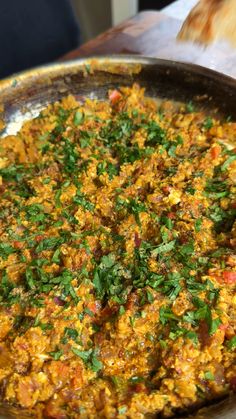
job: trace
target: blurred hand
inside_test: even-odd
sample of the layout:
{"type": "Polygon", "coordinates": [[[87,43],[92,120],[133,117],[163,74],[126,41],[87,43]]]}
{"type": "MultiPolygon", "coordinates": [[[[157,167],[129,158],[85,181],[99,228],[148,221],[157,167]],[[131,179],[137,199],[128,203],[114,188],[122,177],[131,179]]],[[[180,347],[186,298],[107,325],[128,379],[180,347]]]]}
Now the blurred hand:
{"type": "Polygon", "coordinates": [[[191,41],[207,45],[219,39],[226,39],[236,46],[236,0],[200,0],[190,13],[184,23],[178,35],[178,39],[182,41],[191,41]]]}

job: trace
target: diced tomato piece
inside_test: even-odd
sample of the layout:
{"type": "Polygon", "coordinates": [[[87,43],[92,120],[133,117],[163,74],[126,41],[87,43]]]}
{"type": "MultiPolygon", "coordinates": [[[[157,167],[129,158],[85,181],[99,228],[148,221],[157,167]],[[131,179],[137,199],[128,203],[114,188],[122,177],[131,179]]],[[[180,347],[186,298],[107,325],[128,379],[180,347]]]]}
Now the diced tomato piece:
{"type": "Polygon", "coordinates": [[[171,187],[168,185],[162,187],[162,191],[166,194],[167,194],[171,191],[171,187]]]}
{"type": "Polygon", "coordinates": [[[221,152],[221,148],[220,145],[216,145],[212,147],[211,151],[211,155],[213,159],[214,159],[218,158],[221,152]]]}
{"type": "Polygon", "coordinates": [[[225,283],[229,284],[233,284],[236,283],[236,272],[232,271],[224,271],[223,274],[223,278],[225,283]]]}
{"type": "Polygon", "coordinates": [[[220,330],[225,331],[228,327],[229,326],[227,322],[226,324],[220,324],[219,327],[220,330]]]}
{"type": "Polygon", "coordinates": [[[36,241],[39,242],[44,239],[44,236],[42,235],[37,235],[35,238],[36,241]]]}
{"type": "Polygon", "coordinates": [[[147,394],[148,392],[148,390],[145,384],[143,383],[137,383],[134,388],[136,393],[143,393],[147,394]]]}
{"type": "Polygon", "coordinates": [[[167,215],[168,218],[171,219],[175,219],[176,215],[174,212],[169,212],[167,215]]]}
{"type": "Polygon", "coordinates": [[[101,304],[97,301],[93,301],[95,302],[90,302],[87,304],[87,308],[93,313],[96,314],[99,310],[101,308],[101,304]]]}
{"type": "Polygon", "coordinates": [[[113,106],[114,105],[122,98],[122,97],[121,93],[117,90],[116,89],[112,91],[109,94],[109,99],[113,106]]]}
{"type": "Polygon", "coordinates": [[[20,241],[13,241],[13,247],[16,249],[20,249],[24,247],[24,243],[20,241]]]}

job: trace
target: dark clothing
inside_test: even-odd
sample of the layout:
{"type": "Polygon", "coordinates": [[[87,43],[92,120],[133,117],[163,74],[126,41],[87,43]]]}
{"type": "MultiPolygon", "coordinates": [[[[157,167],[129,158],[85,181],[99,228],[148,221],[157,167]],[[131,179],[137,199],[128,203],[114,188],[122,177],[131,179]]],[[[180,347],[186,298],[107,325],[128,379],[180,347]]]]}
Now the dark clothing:
{"type": "Polygon", "coordinates": [[[77,23],[69,0],[0,0],[0,78],[5,77],[13,73],[48,62],[55,60],[78,45],[79,41],[79,28],[77,23]]]}
{"type": "Polygon", "coordinates": [[[139,9],[142,10],[149,9],[156,10],[154,9],[159,10],[167,6],[175,1],[176,0],[139,0],[139,9]]]}

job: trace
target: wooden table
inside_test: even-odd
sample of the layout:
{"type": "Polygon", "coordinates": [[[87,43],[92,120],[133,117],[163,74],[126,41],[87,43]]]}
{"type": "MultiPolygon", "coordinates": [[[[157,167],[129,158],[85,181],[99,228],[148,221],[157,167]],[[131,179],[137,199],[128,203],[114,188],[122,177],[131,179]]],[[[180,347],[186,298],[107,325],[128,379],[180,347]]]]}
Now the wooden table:
{"type": "MultiPolygon", "coordinates": [[[[112,28],[63,57],[66,60],[94,55],[115,54],[142,54],[142,55],[195,63],[211,68],[229,75],[236,78],[236,50],[232,48],[226,43],[219,43],[205,49],[197,45],[180,43],[176,41],[176,36],[182,24],[182,20],[168,15],[163,12],[151,11],[146,11],[138,14],[134,17],[113,28],[112,28]]],[[[170,6],[165,12],[173,10],[170,6]]],[[[175,3],[173,7],[179,6],[175,3]]],[[[179,0],[179,4],[183,0],[179,0]]]]}

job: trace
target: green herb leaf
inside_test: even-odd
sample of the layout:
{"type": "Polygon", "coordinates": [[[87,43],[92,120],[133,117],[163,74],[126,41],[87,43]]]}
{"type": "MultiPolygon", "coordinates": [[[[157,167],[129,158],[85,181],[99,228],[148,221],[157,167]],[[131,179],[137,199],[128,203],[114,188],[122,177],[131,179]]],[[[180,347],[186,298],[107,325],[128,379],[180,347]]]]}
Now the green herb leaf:
{"type": "Polygon", "coordinates": [[[221,171],[225,171],[232,162],[236,160],[236,155],[231,155],[223,164],[221,167],[221,171]]]}
{"type": "Polygon", "coordinates": [[[203,125],[203,127],[207,130],[211,129],[213,126],[213,121],[211,117],[207,117],[204,122],[203,125]]]}
{"type": "Polygon", "coordinates": [[[128,381],[133,384],[137,384],[143,382],[144,382],[144,377],[140,376],[134,376],[130,378],[129,379],[128,381]]]}
{"type": "Polygon", "coordinates": [[[75,126],[77,126],[83,123],[84,119],[84,115],[81,111],[77,110],[75,113],[73,121],[75,126]]]}
{"type": "Polygon", "coordinates": [[[232,337],[228,342],[227,345],[228,349],[233,350],[236,348],[236,336],[232,337]]]}
{"type": "Polygon", "coordinates": [[[63,354],[63,351],[61,350],[55,350],[57,351],[49,352],[49,354],[53,359],[57,361],[58,360],[60,359],[63,354]]]}
{"type": "Polygon", "coordinates": [[[199,218],[195,221],[195,230],[196,232],[200,232],[201,230],[202,220],[203,219],[199,218]]]}
{"type": "Polygon", "coordinates": [[[176,242],[176,240],[173,240],[165,244],[161,244],[153,250],[152,251],[151,253],[152,257],[155,257],[160,254],[169,252],[170,251],[174,249],[176,242]]]}
{"type": "Polygon", "coordinates": [[[192,113],[195,112],[195,107],[192,101],[189,101],[186,105],[186,110],[188,113],[192,113]]]}
{"type": "Polygon", "coordinates": [[[11,254],[16,252],[16,248],[15,250],[10,244],[2,242],[1,244],[0,242],[0,256],[3,260],[7,260],[8,256],[11,254]]]}
{"type": "Polygon", "coordinates": [[[127,410],[127,406],[121,406],[118,408],[118,412],[120,415],[124,415],[125,414],[127,410]]]}
{"type": "Polygon", "coordinates": [[[214,381],[215,379],[214,375],[209,371],[206,371],[204,374],[205,379],[209,381],[214,381]]]}
{"type": "Polygon", "coordinates": [[[65,327],[64,332],[64,337],[67,338],[71,339],[75,341],[78,337],[78,331],[75,329],[67,327],[65,327]]]}
{"type": "Polygon", "coordinates": [[[26,276],[25,274],[27,284],[30,289],[34,289],[35,287],[35,283],[33,274],[32,270],[28,267],[26,270],[26,276]]]}
{"type": "Polygon", "coordinates": [[[103,365],[101,361],[99,360],[98,359],[94,353],[93,353],[91,361],[91,367],[92,371],[96,372],[100,371],[103,367],[103,365]]]}
{"type": "Polygon", "coordinates": [[[210,324],[209,333],[211,335],[215,334],[215,333],[218,329],[219,325],[222,323],[220,318],[215,318],[217,319],[212,319],[210,324]]]}
{"type": "Polygon", "coordinates": [[[60,253],[61,251],[59,247],[58,249],[56,249],[52,257],[52,262],[58,264],[60,263],[60,253]]]}
{"type": "Polygon", "coordinates": [[[151,292],[148,290],[146,290],[147,298],[148,301],[151,305],[154,301],[154,297],[152,293],[153,292],[151,292]]]}
{"type": "Polygon", "coordinates": [[[75,355],[80,357],[83,361],[92,371],[96,372],[100,371],[103,367],[103,364],[98,360],[97,355],[97,350],[95,349],[90,349],[86,351],[82,351],[77,349],[78,348],[72,348],[72,351],[75,355]]]}
{"type": "Polygon", "coordinates": [[[171,308],[166,306],[162,306],[159,311],[159,317],[161,324],[165,325],[169,320],[179,321],[179,318],[172,312],[171,308]]]}
{"type": "Polygon", "coordinates": [[[75,355],[79,357],[80,357],[86,364],[90,358],[93,351],[92,349],[86,350],[87,351],[82,351],[78,349],[73,347],[72,350],[72,351],[75,355]]]}
{"type": "Polygon", "coordinates": [[[60,246],[64,241],[63,238],[59,237],[53,237],[49,238],[46,238],[40,241],[40,242],[36,248],[35,250],[37,254],[45,250],[52,250],[56,247],[60,246]]]}
{"type": "Polygon", "coordinates": [[[182,256],[191,256],[194,252],[194,246],[193,241],[188,242],[190,243],[185,244],[180,247],[179,246],[179,251],[182,256]]]}
{"type": "Polygon", "coordinates": [[[161,339],[159,339],[159,342],[162,349],[166,349],[168,346],[167,342],[161,339]]]}

